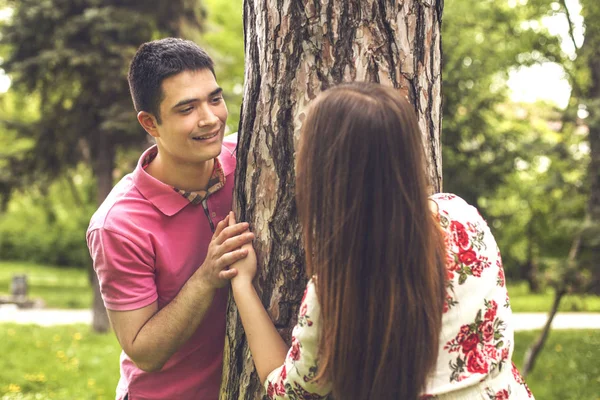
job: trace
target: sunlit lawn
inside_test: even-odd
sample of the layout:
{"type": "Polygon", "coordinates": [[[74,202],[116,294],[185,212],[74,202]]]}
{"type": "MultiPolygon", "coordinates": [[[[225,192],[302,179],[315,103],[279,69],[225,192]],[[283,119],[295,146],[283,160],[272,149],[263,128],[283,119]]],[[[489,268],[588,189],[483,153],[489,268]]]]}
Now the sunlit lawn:
{"type": "Polygon", "coordinates": [[[74,400],[113,399],[119,375],[119,359],[120,349],[113,333],[102,335],[92,333],[87,325],[76,325],[49,327],[30,325],[0,324],[0,394],[2,400],[41,399],[74,400]]]}
{"type": "MultiPolygon", "coordinates": [[[[63,268],[16,262],[0,261],[0,295],[5,295],[9,293],[10,283],[13,275],[19,273],[27,273],[30,292],[30,297],[43,299],[49,308],[87,308],[91,306],[92,295],[87,276],[87,272],[83,269],[63,268]]],[[[512,307],[514,312],[547,312],[550,308],[553,301],[553,290],[549,287],[540,294],[534,294],[530,293],[525,282],[508,283],[508,288],[512,307]]],[[[560,311],[571,312],[600,312],[600,296],[566,295],[561,302],[560,311]]]]}
{"type": "Polygon", "coordinates": [[[91,307],[92,295],[86,271],[84,269],[62,268],[19,262],[10,262],[2,261],[0,264],[0,295],[6,295],[10,293],[10,286],[13,274],[27,274],[29,293],[29,298],[42,298],[48,308],[87,308],[91,307]]]}
{"type": "MultiPolygon", "coordinates": [[[[67,400],[86,400],[113,399],[119,373],[118,364],[120,348],[113,334],[100,335],[91,333],[88,326],[80,325],[53,327],[41,327],[30,325],[0,324],[0,400],[44,400],[48,399],[67,400]]],[[[534,371],[526,380],[538,400],[600,400],[600,331],[585,330],[579,331],[553,331],[534,371]]],[[[538,332],[517,332],[514,361],[521,368],[525,348],[534,340],[538,332]]]]}
{"type": "MultiPolygon", "coordinates": [[[[508,291],[513,312],[546,312],[550,310],[554,299],[554,290],[551,288],[546,288],[542,293],[536,294],[530,292],[525,282],[519,282],[514,284],[508,283],[508,291]]],[[[564,312],[600,312],[600,296],[590,295],[565,295],[561,301],[559,311],[564,312]]]]}
{"type": "MultiPolygon", "coordinates": [[[[533,372],[525,379],[537,400],[600,400],[600,337],[600,330],[557,330],[551,332],[543,351],[538,359],[533,372]]],[[[522,367],[524,353],[526,349],[538,335],[538,331],[529,331],[515,333],[516,348],[513,359],[518,367],[522,367]]]]}

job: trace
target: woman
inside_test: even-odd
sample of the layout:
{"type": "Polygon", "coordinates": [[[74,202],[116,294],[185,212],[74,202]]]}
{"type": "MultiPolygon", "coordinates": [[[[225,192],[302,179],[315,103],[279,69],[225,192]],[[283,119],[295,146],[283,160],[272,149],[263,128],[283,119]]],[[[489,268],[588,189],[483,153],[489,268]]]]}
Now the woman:
{"type": "Polygon", "coordinates": [[[270,399],[320,399],[332,394],[336,399],[524,399],[533,397],[511,362],[513,347],[513,328],[500,255],[493,236],[477,211],[455,195],[439,194],[428,197],[421,135],[413,108],[396,90],[375,84],[354,83],[336,87],[322,93],[311,106],[303,125],[297,164],[297,205],[303,231],[309,280],[289,349],[275,330],[252,285],[256,269],[255,257],[248,257],[232,266],[238,270],[238,276],[232,280],[232,288],[258,374],[270,399]]]}

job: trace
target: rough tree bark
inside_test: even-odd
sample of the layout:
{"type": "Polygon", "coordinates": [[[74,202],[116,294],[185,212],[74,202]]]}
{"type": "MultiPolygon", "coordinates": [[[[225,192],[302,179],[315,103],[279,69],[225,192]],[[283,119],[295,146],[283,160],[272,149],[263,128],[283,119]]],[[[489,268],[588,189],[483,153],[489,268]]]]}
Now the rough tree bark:
{"type": "MultiPolygon", "coordinates": [[[[395,87],[409,99],[417,112],[429,163],[428,168],[432,193],[441,189],[441,158],[439,137],[441,125],[441,43],[440,33],[443,0],[406,0],[402,2],[383,0],[246,0],[244,4],[244,20],[246,55],[245,89],[241,116],[234,206],[240,220],[249,221],[257,237],[254,243],[258,255],[259,271],[255,285],[274,322],[288,343],[306,281],[302,250],[294,197],[295,175],[294,168],[295,150],[306,105],[321,91],[339,82],[357,80],[378,82],[395,87]]],[[[221,400],[261,399],[263,391],[254,369],[235,304],[230,300],[228,311],[228,321],[221,400]]]]}

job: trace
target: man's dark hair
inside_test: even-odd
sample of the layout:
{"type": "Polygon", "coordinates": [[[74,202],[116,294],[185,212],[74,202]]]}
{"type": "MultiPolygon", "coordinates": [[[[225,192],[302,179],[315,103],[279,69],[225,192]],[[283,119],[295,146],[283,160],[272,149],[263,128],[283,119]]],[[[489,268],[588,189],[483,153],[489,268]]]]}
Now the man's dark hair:
{"type": "Polygon", "coordinates": [[[177,38],[166,38],[145,43],[140,46],[131,62],[128,75],[130,91],[136,112],[145,111],[155,116],[159,124],[161,123],[160,110],[160,103],[163,99],[162,82],[167,78],[184,71],[196,71],[204,69],[209,69],[215,75],[213,62],[209,55],[194,42],[177,38]]]}

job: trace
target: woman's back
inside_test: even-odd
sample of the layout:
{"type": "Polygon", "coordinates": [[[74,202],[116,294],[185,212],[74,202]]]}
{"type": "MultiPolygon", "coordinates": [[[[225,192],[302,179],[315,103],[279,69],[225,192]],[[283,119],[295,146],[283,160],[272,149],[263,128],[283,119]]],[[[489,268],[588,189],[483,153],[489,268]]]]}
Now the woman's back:
{"type": "MultiPolygon", "coordinates": [[[[430,378],[423,399],[488,399],[493,400],[534,398],[511,362],[514,345],[512,316],[505,284],[500,254],[494,238],[485,222],[476,209],[457,196],[450,194],[437,194],[430,197],[437,205],[439,225],[444,234],[446,252],[447,288],[437,365],[430,378]]],[[[332,387],[326,382],[320,385],[310,381],[315,377],[318,367],[318,346],[321,336],[320,308],[315,290],[314,277],[308,284],[299,313],[298,322],[293,333],[292,346],[282,367],[272,372],[265,383],[269,399],[315,399],[326,398],[332,387]]],[[[358,347],[355,351],[370,351],[358,347]]]]}

